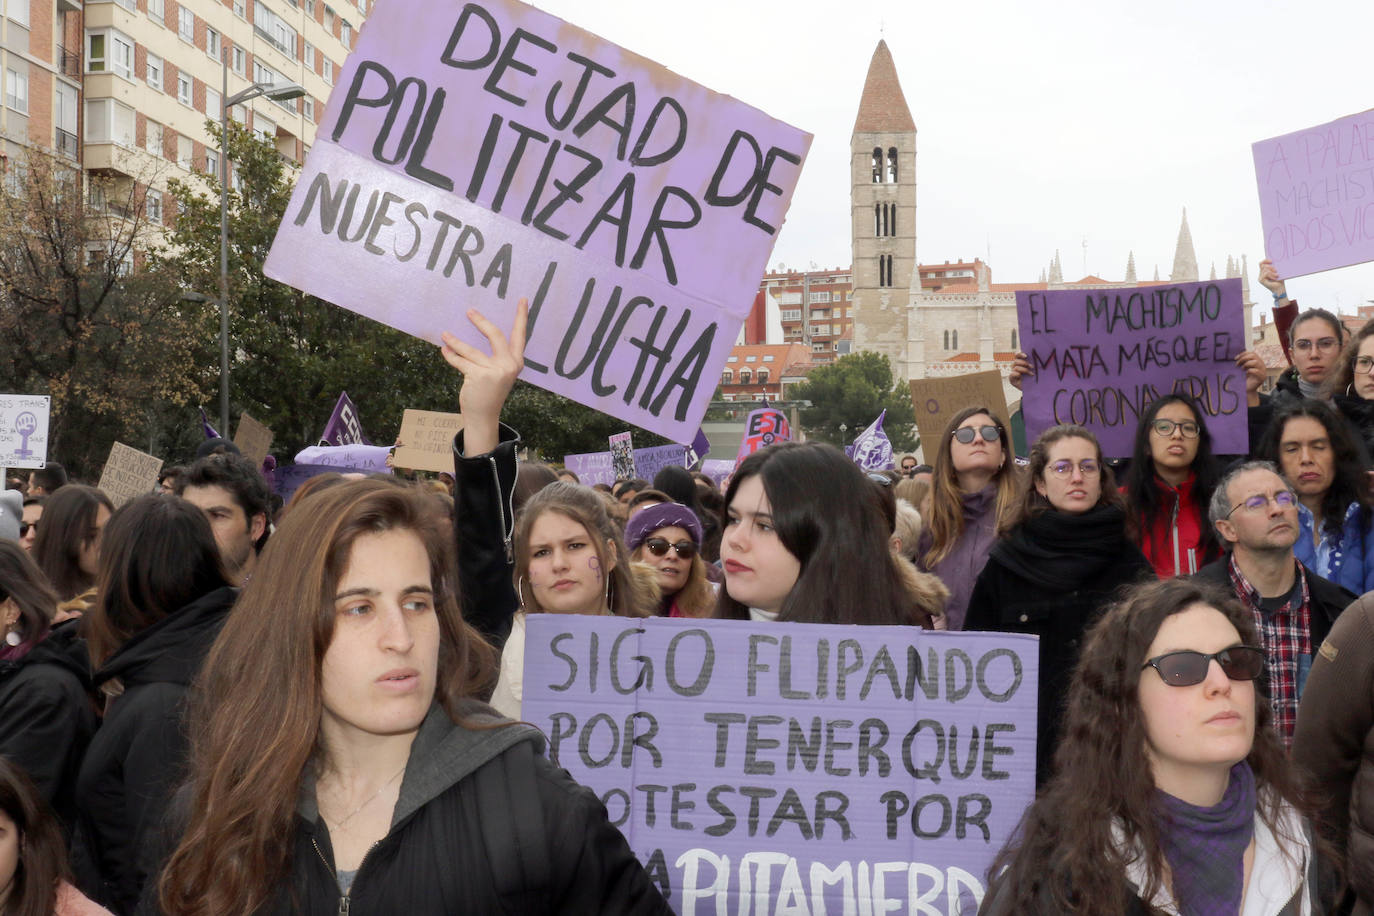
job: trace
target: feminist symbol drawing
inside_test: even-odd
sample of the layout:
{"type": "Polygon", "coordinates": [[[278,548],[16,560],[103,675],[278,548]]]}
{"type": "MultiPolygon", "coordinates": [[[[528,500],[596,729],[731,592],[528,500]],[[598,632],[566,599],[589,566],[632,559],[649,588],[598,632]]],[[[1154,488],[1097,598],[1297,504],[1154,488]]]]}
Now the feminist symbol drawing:
{"type": "Polygon", "coordinates": [[[14,418],[15,430],[21,438],[20,448],[15,451],[14,455],[21,459],[27,459],[33,457],[33,452],[28,446],[29,437],[38,429],[38,417],[30,411],[23,411],[14,418]]]}

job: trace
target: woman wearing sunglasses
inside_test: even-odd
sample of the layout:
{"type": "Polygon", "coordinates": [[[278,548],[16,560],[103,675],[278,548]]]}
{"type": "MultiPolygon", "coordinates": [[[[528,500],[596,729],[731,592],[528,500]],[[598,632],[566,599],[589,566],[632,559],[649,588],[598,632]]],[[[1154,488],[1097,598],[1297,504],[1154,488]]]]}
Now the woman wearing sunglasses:
{"type": "Polygon", "coordinates": [[[1327,911],[1318,896],[1318,846],[1306,814],[1310,810],[1282,745],[1270,725],[1270,707],[1254,683],[1266,666],[1251,615],[1230,597],[1189,580],[1175,579],[1139,586],[1105,614],[1090,631],[1068,694],[1065,736],[1056,756],[1054,777],[1027,812],[1014,839],[994,864],[980,915],[1118,916],[1154,913],[1314,916],[1327,911]]]}
{"type": "Polygon", "coordinates": [[[658,616],[699,618],[711,616],[716,602],[716,589],[708,579],[705,564],[701,557],[702,526],[695,513],[688,507],[675,503],[661,503],[634,513],[627,524],[625,539],[633,559],[654,569],[661,594],[658,616]]]}
{"type": "Polygon", "coordinates": [[[1222,469],[1212,453],[1210,433],[1195,401],[1186,395],[1168,394],[1152,402],[1143,414],[1137,428],[1132,459],[1122,491],[1138,538],[1138,544],[1160,578],[1194,573],[1221,554],[1214,531],[1207,521],[1208,504],[1222,469]]]}
{"type": "Polygon", "coordinates": [[[1091,432],[1081,427],[1062,424],[1044,432],[1031,449],[1028,468],[1030,483],[1017,516],[994,547],[974,587],[964,628],[1034,634],[1040,638],[1040,668],[1037,734],[1037,785],[1049,777],[1049,764],[1060,733],[1061,707],[1084,632],[1120,586],[1155,577],[1149,562],[1127,535],[1127,519],[1109,468],[1104,465],[1100,446],[1091,432]]]}
{"type": "Polygon", "coordinates": [[[977,406],[964,409],[953,417],[945,431],[935,458],[925,529],[917,548],[918,568],[937,575],[951,591],[946,610],[949,629],[963,629],[971,590],[1001,529],[1016,515],[1019,492],[1018,476],[1009,451],[1009,440],[1005,424],[986,407],[977,406]]]}

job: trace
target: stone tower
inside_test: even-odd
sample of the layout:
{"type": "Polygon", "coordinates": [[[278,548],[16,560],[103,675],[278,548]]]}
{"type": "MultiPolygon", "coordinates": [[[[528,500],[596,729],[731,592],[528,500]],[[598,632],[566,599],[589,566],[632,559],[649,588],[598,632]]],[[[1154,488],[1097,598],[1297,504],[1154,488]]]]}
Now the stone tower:
{"type": "Polygon", "coordinates": [[[855,351],[878,351],[889,357],[896,378],[909,378],[906,349],[909,306],[913,284],[920,285],[916,268],[916,128],[900,86],[893,58],[884,40],[879,42],[871,59],[851,140],[851,220],[853,291],[852,311],[855,351]]]}
{"type": "Polygon", "coordinates": [[[1199,280],[1199,270],[1185,208],[1183,210],[1181,225],[1176,245],[1176,250],[1173,268],[1170,278],[1171,282],[1195,282],[1199,280]]]}

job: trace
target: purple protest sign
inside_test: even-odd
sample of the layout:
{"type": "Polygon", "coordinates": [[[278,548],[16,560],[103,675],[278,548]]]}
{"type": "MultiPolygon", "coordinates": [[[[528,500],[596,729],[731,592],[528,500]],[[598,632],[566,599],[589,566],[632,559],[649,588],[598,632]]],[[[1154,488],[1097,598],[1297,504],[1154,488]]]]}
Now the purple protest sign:
{"type": "Polygon", "coordinates": [[[301,450],[294,459],[297,464],[326,465],[341,471],[356,471],[364,473],[392,474],[392,469],[385,463],[391,448],[387,446],[353,445],[342,446],[312,446],[301,450]]]}
{"type": "Polygon", "coordinates": [[[637,477],[651,482],[662,468],[670,466],[685,467],[686,447],[679,444],[669,444],[661,446],[634,449],[633,456],[637,477]]]}
{"type": "Polygon", "coordinates": [[[518,298],[530,299],[530,329],[523,379],[680,442],[692,439],[747,311],[786,213],[812,137],[728,96],[710,91],[632,53],[517,0],[482,0],[461,5],[434,0],[381,0],[343,70],[265,267],[267,275],[433,343],[445,329],[484,349],[487,341],[462,315],[474,305],[508,331],[518,298]]]}
{"type": "Polygon", "coordinates": [[[735,467],[735,461],[731,459],[706,459],[702,465],[702,472],[712,479],[719,488],[723,482],[731,476],[735,467]]]}
{"type": "Polygon", "coordinates": [[[529,615],[524,664],[523,716],[547,733],[551,757],[600,798],[678,914],[907,912],[933,914],[974,913],[983,894],[985,873],[1034,794],[1038,646],[1034,637],[993,633],[949,633],[902,627],[852,627],[731,621],[627,620],[608,617],[529,615]]]}
{"type": "Polygon", "coordinates": [[[785,415],[778,409],[766,406],[750,412],[746,419],[745,430],[735,461],[736,466],[752,453],[777,442],[791,440],[790,425],[785,415]]]}
{"type": "Polygon", "coordinates": [[[1071,423],[1085,426],[1096,435],[1107,457],[1130,457],[1138,418],[1155,398],[1173,392],[1192,395],[1203,410],[1216,454],[1245,454],[1249,451],[1244,373],[1233,360],[1246,348],[1240,278],[1199,283],[1167,284],[1128,288],[1021,291],[1016,292],[1020,338],[1036,375],[1023,381],[1023,411],[1028,441],[1055,424],[1071,423]]]}
{"type": "Polygon", "coordinates": [[[362,432],[356,406],[344,391],[340,396],[323,432],[319,446],[372,445],[362,432]]]}
{"type": "Polygon", "coordinates": [[[1287,278],[1374,260],[1374,124],[1374,109],[1317,126],[1252,144],[1259,193],[1266,254],[1281,276],[1287,278]]]}
{"type": "Polygon", "coordinates": [[[276,467],[271,480],[270,485],[274,493],[281,497],[284,502],[289,502],[297,489],[308,479],[327,473],[338,473],[350,470],[330,465],[290,464],[276,467]]]}
{"type": "Polygon", "coordinates": [[[580,483],[590,486],[600,483],[614,484],[616,479],[611,452],[599,452],[564,455],[563,466],[578,475],[580,483]]]}
{"type": "MultiPolygon", "coordinates": [[[[618,480],[612,452],[600,452],[564,455],[563,466],[577,474],[580,482],[588,486],[600,483],[613,484],[618,480]]],[[[633,449],[632,454],[634,471],[633,475],[651,481],[661,468],[670,465],[684,466],[685,449],[682,445],[671,444],[662,446],[633,449]]]]}

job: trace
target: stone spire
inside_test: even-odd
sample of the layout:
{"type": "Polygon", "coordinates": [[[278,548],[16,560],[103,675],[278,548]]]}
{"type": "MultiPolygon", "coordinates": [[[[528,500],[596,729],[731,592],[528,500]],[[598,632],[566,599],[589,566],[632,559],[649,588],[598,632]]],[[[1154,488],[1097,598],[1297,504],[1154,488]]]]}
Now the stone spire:
{"type": "Polygon", "coordinates": [[[1056,250],[1056,254],[1050,265],[1049,283],[1054,284],[1063,284],[1063,278],[1059,250],[1056,250]]]}
{"type": "Polygon", "coordinates": [[[1228,254],[1227,260],[1225,278],[1233,278],[1239,275],[1237,273],[1238,266],[1234,258],[1228,254]]]}
{"type": "Polygon", "coordinates": [[[1039,283],[1043,284],[1047,284],[1047,275],[1045,269],[1042,268],[1041,273],[1039,277],[1039,283]]]}
{"type": "Polygon", "coordinates": [[[915,132],[916,128],[900,85],[893,58],[885,42],[880,40],[871,59],[854,127],[853,133],[892,133],[915,132]]]}
{"type": "Polygon", "coordinates": [[[1133,284],[1138,283],[1134,259],[1133,250],[1128,255],[1128,261],[1125,274],[1124,282],[1128,284],[1133,284]]]}
{"type": "Polygon", "coordinates": [[[1215,281],[1217,277],[1215,261],[1211,261],[1209,281],[1215,281]]]}
{"type": "Polygon", "coordinates": [[[1251,301],[1250,296],[1250,289],[1248,277],[1248,256],[1243,253],[1239,265],[1240,277],[1242,280],[1242,296],[1243,302],[1249,303],[1251,301]]]}
{"type": "Polygon", "coordinates": [[[1160,278],[1158,265],[1156,264],[1154,270],[1153,282],[1159,282],[1160,278]]]}
{"type": "Polygon", "coordinates": [[[1188,225],[1185,206],[1183,210],[1181,227],[1179,231],[1173,268],[1170,278],[1172,282],[1196,282],[1199,278],[1199,271],[1190,230],[1188,225]]]}

